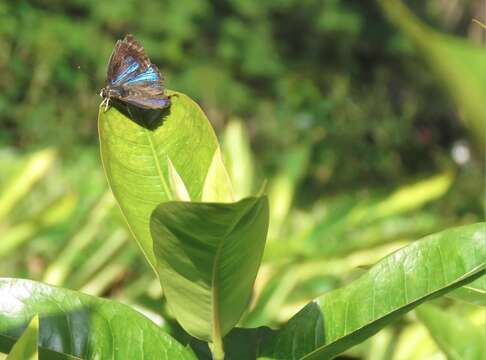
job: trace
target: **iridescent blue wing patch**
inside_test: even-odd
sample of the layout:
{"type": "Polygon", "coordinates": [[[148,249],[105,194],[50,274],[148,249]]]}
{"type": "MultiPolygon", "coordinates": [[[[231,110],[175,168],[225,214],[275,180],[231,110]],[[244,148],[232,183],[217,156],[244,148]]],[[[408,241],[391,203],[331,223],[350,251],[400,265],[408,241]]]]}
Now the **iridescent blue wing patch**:
{"type": "Polygon", "coordinates": [[[108,101],[113,98],[147,109],[159,109],[164,108],[170,105],[170,98],[165,94],[161,76],[157,66],[151,63],[149,59],[145,54],[143,48],[137,40],[131,35],[127,35],[124,39],[117,42],[109,62],[107,74],[107,81],[104,89],[102,89],[102,96],[108,101]]]}
{"type": "Polygon", "coordinates": [[[118,72],[114,78],[110,79],[110,85],[115,86],[122,83],[124,81],[137,71],[138,68],[139,70],[140,65],[132,56],[128,56],[127,58],[123,60],[123,68],[118,72]]]}

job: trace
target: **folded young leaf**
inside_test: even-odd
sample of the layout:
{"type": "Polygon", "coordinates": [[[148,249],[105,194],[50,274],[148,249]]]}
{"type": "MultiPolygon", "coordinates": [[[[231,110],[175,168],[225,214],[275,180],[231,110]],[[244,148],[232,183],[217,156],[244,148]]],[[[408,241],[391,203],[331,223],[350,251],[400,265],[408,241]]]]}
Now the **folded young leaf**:
{"type": "Polygon", "coordinates": [[[202,202],[233,202],[234,200],[232,184],[229,175],[223,162],[221,151],[218,146],[215,152],[210,166],[205,180],[202,197],[202,202]]]}
{"type": "Polygon", "coordinates": [[[151,230],[157,262],[157,270],[168,304],[174,315],[187,332],[199,339],[209,341],[220,339],[237,323],[248,304],[254,282],[262,257],[268,225],[268,203],[266,197],[247,198],[235,203],[203,203],[169,202],[160,204],[153,213],[151,219],[151,230]]]}
{"type": "Polygon", "coordinates": [[[34,315],[39,314],[40,323],[39,342],[39,351],[40,359],[130,359],[195,360],[193,353],[178,343],[146,317],[127,306],[116,302],[90,296],[74,291],[51,286],[29,280],[0,278],[0,352],[8,353],[17,339],[19,339],[29,321],[34,315]]]}
{"type": "Polygon", "coordinates": [[[169,157],[167,160],[168,166],[168,173],[170,188],[174,198],[174,200],[181,201],[191,201],[190,196],[184,183],[184,182],[171,161],[169,157]]]}
{"type": "Polygon", "coordinates": [[[37,315],[32,318],[26,329],[18,340],[12,348],[6,360],[38,360],[38,342],[39,320],[37,315]]]}

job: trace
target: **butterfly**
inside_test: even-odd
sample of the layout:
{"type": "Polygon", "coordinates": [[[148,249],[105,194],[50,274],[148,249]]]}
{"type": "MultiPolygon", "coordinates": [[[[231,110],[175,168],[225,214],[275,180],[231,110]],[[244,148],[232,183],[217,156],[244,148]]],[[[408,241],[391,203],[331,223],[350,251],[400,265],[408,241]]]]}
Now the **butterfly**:
{"type": "Polygon", "coordinates": [[[139,107],[145,109],[162,109],[170,106],[170,97],[165,94],[164,88],[159,70],[156,65],[152,64],[146,55],[142,46],[133,36],[129,34],[122,40],[117,41],[109,61],[107,72],[107,78],[105,87],[101,89],[100,95],[103,99],[102,103],[107,111],[111,99],[116,99],[139,107]]]}

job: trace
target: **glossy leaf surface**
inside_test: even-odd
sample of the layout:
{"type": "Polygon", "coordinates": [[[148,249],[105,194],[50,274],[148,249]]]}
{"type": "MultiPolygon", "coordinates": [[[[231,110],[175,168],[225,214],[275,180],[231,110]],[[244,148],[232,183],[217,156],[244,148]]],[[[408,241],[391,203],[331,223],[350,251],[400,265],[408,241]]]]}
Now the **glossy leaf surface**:
{"type": "Polygon", "coordinates": [[[127,306],[116,302],[90,296],[77,292],[27,280],[4,278],[0,278],[0,352],[9,352],[16,339],[20,337],[29,321],[35,314],[39,314],[40,322],[39,344],[40,359],[70,359],[74,358],[91,359],[159,359],[166,360],[177,359],[190,360],[195,359],[194,355],[158,327],[149,319],[127,306]]]}
{"type": "Polygon", "coordinates": [[[308,355],[303,359],[329,359],[371,336],[390,322],[428,299],[439,296],[472,281],[483,273],[486,266],[485,223],[478,223],[448,230],[428,236],[399,250],[380,261],[361,277],[344,287],[326,294],[319,299],[324,319],[325,345],[308,355]]]}

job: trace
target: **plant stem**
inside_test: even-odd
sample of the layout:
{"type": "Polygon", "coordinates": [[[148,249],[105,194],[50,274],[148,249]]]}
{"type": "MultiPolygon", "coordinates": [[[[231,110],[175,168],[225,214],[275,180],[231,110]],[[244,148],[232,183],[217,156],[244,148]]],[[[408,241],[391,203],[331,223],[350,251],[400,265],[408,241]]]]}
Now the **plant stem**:
{"type": "Polygon", "coordinates": [[[214,341],[211,345],[210,343],[209,345],[211,351],[212,357],[213,360],[224,360],[224,353],[222,339],[220,338],[214,339],[214,341]]]}

